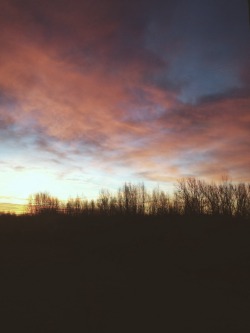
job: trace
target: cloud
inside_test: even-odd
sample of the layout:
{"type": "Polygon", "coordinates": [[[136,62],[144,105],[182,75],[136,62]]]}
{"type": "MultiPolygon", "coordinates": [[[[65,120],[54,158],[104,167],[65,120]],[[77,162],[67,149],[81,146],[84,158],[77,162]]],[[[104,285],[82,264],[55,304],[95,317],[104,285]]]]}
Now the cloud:
{"type": "Polygon", "coordinates": [[[0,132],[2,142],[8,143],[4,156],[12,163],[11,151],[15,152],[19,159],[30,165],[40,164],[70,175],[70,170],[79,170],[83,165],[102,174],[117,175],[124,173],[156,181],[170,181],[183,175],[194,175],[209,177],[218,177],[229,171],[238,179],[249,179],[249,161],[248,157],[250,120],[249,116],[250,96],[249,48],[246,44],[245,24],[240,23],[241,9],[234,10],[233,2],[225,13],[219,3],[212,2],[202,5],[195,1],[187,3],[180,1],[137,1],[129,2],[108,0],[104,1],[12,1],[1,1],[0,40],[1,45],[0,64],[0,132]]]}
{"type": "Polygon", "coordinates": [[[5,130],[11,126],[14,122],[13,118],[9,115],[3,114],[0,113],[0,130],[5,130]]]}

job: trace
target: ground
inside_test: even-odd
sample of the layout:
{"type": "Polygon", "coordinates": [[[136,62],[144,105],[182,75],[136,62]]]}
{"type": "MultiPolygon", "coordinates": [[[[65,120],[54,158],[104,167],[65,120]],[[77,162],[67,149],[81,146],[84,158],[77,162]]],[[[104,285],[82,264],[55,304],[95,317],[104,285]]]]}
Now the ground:
{"type": "Polygon", "coordinates": [[[128,219],[124,220],[117,219],[96,220],[88,222],[83,220],[71,221],[51,217],[41,219],[20,219],[0,220],[0,282],[1,294],[0,311],[2,332],[50,333],[65,332],[114,332],[118,333],[129,332],[250,332],[250,222],[168,218],[153,220],[128,219]]]}

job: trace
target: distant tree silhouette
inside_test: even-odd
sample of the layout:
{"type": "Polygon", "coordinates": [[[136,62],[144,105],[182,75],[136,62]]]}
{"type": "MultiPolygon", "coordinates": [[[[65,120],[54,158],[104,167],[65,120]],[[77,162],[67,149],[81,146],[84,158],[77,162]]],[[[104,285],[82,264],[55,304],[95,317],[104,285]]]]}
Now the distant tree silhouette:
{"type": "Polygon", "coordinates": [[[162,215],[160,216],[165,215],[170,213],[172,209],[172,204],[169,195],[159,189],[159,187],[152,191],[152,194],[148,197],[149,201],[149,214],[157,216],[162,215]]]}
{"type": "Polygon", "coordinates": [[[42,193],[42,192],[30,196],[27,209],[29,214],[49,214],[56,213],[59,211],[60,205],[59,200],[55,197],[52,196],[48,193],[46,192],[42,193]]]}
{"type": "Polygon", "coordinates": [[[178,181],[177,186],[177,199],[180,203],[181,211],[184,215],[200,215],[205,213],[206,212],[206,208],[205,201],[206,203],[204,192],[202,191],[202,187],[203,183],[201,181],[197,180],[194,178],[188,178],[186,179],[182,179],[178,181]]]}
{"type": "Polygon", "coordinates": [[[249,216],[250,212],[250,184],[239,183],[236,187],[235,190],[235,212],[234,212],[236,216],[240,216],[245,217],[249,216]]]}
{"type": "Polygon", "coordinates": [[[97,201],[97,206],[100,212],[100,214],[107,215],[111,215],[112,213],[111,203],[112,201],[112,197],[109,191],[107,190],[101,190],[99,194],[99,197],[97,201]]]}
{"type": "Polygon", "coordinates": [[[141,216],[145,215],[158,216],[176,215],[193,216],[209,215],[214,216],[239,217],[250,218],[250,184],[241,183],[235,184],[225,178],[218,184],[206,182],[195,178],[190,177],[181,179],[176,183],[176,191],[171,195],[157,188],[150,192],[147,191],[143,183],[135,185],[130,183],[126,183],[118,190],[116,194],[112,194],[107,190],[101,190],[97,199],[93,200],[82,199],[79,197],[69,199],[64,205],[56,198],[47,193],[38,193],[30,196],[28,201],[27,212],[32,215],[37,214],[46,214],[63,213],[72,216],[141,216]]]}
{"type": "Polygon", "coordinates": [[[131,215],[144,215],[145,213],[145,206],[147,199],[147,193],[145,187],[143,183],[142,184],[134,185],[130,183],[125,183],[123,187],[118,190],[117,199],[118,206],[120,214],[131,215]]]}

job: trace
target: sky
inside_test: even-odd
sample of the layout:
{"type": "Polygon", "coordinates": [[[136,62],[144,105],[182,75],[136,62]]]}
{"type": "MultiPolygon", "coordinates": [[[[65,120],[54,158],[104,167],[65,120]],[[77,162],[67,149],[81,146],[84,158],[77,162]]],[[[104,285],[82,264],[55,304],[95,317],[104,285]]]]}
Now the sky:
{"type": "Polygon", "coordinates": [[[115,191],[125,182],[139,183],[143,181],[148,188],[156,186],[171,190],[177,179],[191,176],[211,181],[215,181],[226,175],[233,181],[250,182],[250,29],[248,13],[248,2],[244,0],[135,0],[131,1],[117,0],[0,0],[0,211],[3,204],[24,204],[30,194],[46,191],[64,200],[77,195],[94,199],[103,187],[115,191]]]}

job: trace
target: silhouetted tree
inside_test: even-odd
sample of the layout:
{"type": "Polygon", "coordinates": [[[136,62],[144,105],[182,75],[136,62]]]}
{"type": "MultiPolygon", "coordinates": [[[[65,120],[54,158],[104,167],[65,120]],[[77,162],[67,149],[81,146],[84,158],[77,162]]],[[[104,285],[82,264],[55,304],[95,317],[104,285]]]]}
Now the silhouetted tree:
{"type": "Polygon", "coordinates": [[[234,184],[225,178],[220,184],[210,183],[190,177],[191,178],[182,179],[177,182],[176,189],[172,196],[156,187],[150,194],[146,189],[143,183],[135,185],[130,183],[126,183],[118,190],[116,194],[112,194],[107,190],[101,190],[97,200],[92,200],[82,199],[78,197],[74,199],[69,199],[66,204],[60,203],[58,199],[47,193],[38,193],[29,197],[27,208],[28,214],[48,214],[62,212],[69,215],[74,215],[78,216],[83,215],[89,216],[94,215],[108,216],[115,215],[127,215],[132,216],[143,215],[164,216],[172,214],[183,215],[208,215],[217,216],[221,215],[231,217],[236,216],[245,218],[250,217],[250,184],[238,183],[240,184],[234,184]]]}
{"type": "Polygon", "coordinates": [[[152,192],[151,196],[149,196],[149,214],[154,215],[165,215],[170,213],[171,209],[171,201],[169,195],[163,191],[160,190],[159,187],[155,189],[152,192]]]}
{"type": "Polygon", "coordinates": [[[117,197],[117,202],[119,211],[121,214],[132,215],[141,215],[145,214],[146,209],[146,205],[145,205],[148,200],[148,196],[147,192],[143,183],[136,185],[134,185],[130,183],[125,183],[123,187],[118,190],[117,197]]]}
{"type": "Polygon", "coordinates": [[[49,214],[56,213],[59,211],[60,205],[59,200],[55,197],[51,196],[49,193],[45,192],[44,193],[40,192],[30,196],[28,202],[28,209],[27,209],[29,214],[49,214]]]}
{"type": "Polygon", "coordinates": [[[69,199],[66,204],[65,211],[68,215],[81,215],[84,211],[84,201],[80,199],[81,198],[77,196],[75,199],[69,199]]]}
{"type": "Polygon", "coordinates": [[[178,181],[177,186],[177,197],[180,202],[182,209],[183,214],[188,215],[197,215],[204,214],[205,212],[205,204],[206,202],[205,198],[204,193],[202,190],[202,182],[191,177],[190,178],[182,179],[178,181]]]}
{"type": "Polygon", "coordinates": [[[97,200],[97,206],[99,210],[100,214],[105,215],[110,215],[111,213],[111,199],[112,197],[109,191],[107,190],[101,190],[99,194],[99,196],[97,200]]]}

